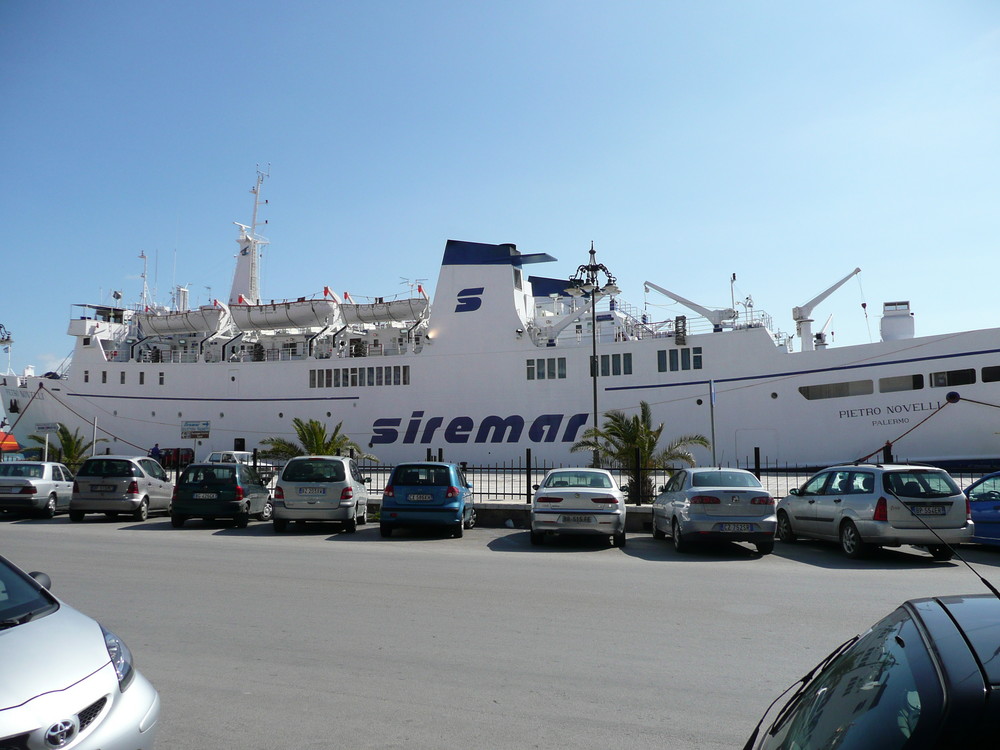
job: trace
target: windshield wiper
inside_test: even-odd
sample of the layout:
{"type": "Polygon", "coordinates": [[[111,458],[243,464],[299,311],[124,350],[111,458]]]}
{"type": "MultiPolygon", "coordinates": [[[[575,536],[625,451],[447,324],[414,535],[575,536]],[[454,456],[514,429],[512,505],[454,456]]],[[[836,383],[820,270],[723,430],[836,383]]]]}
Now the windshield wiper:
{"type": "Polygon", "coordinates": [[[0,629],[5,629],[23,624],[33,619],[39,610],[34,610],[17,617],[0,620],[0,629]]]}

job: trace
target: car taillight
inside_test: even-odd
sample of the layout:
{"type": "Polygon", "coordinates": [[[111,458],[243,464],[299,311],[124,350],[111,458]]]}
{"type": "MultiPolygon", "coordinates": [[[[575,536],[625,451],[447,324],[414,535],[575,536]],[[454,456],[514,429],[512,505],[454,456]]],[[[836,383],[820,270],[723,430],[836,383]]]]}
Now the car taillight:
{"type": "Polygon", "coordinates": [[[244,499],[244,488],[238,484],[235,488],[235,500],[240,501],[244,499]]]}
{"type": "Polygon", "coordinates": [[[139,490],[138,485],[136,480],[132,480],[129,485],[127,490],[127,494],[138,494],[139,490]]]}
{"type": "Polygon", "coordinates": [[[751,498],[751,505],[774,505],[775,501],[773,497],[769,496],[758,496],[751,498]]]}
{"type": "Polygon", "coordinates": [[[28,485],[21,488],[20,494],[34,494],[38,492],[37,488],[32,485],[28,485]]]}
{"type": "Polygon", "coordinates": [[[446,499],[450,499],[458,497],[460,494],[459,488],[453,486],[449,486],[446,491],[445,496],[446,499]]]}
{"type": "Polygon", "coordinates": [[[969,521],[971,520],[971,506],[969,497],[967,496],[965,500],[966,508],[966,520],[969,521]]]}
{"type": "Polygon", "coordinates": [[[691,498],[690,503],[693,504],[720,504],[720,499],[717,497],[709,495],[696,495],[691,498]]]}
{"type": "Polygon", "coordinates": [[[563,498],[559,497],[546,496],[542,496],[537,498],[536,503],[558,503],[562,502],[563,498]]]}
{"type": "Polygon", "coordinates": [[[275,490],[274,499],[279,500],[284,500],[284,493],[283,489],[279,484],[275,490]]]}
{"type": "Polygon", "coordinates": [[[613,496],[596,496],[591,498],[592,502],[600,504],[618,504],[618,499],[613,496]]]}
{"type": "Polygon", "coordinates": [[[394,497],[394,489],[390,484],[384,488],[383,495],[385,497],[394,497]]]}
{"type": "Polygon", "coordinates": [[[353,488],[347,485],[342,491],[340,499],[343,500],[348,500],[353,498],[353,488]]]}
{"type": "Polygon", "coordinates": [[[873,515],[873,521],[887,521],[887,499],[882,495],[877,501],[873,515]]]}

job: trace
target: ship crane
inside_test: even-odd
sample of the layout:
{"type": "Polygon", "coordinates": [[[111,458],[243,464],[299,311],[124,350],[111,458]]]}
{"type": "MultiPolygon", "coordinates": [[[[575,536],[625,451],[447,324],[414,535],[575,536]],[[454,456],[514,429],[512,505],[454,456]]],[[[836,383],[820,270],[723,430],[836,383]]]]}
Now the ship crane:
{"type": "Polygon", "coordinates": [[[724,321],[735,319],[738,315],[737,311],[731,308],[718,310],[712,310],[686,299],[659,286],[649,281],[644,282],[646,290],[653,289],[692,310],[700,314],[712,324],[714,332],[718,332],[722,330],[724,321]]]}
{"type": "Polygon", "coordinates": [[[796,331],[801,340],[802,351],[811,351],[815,349],[815,344],[812,329],[813,320],[811,316],[813,309],[820,303],[854,276],[860,272],[861,268],[855,268],[852,272],[801,306],[793,308],[792,317],[796,324],[796,331]]]}

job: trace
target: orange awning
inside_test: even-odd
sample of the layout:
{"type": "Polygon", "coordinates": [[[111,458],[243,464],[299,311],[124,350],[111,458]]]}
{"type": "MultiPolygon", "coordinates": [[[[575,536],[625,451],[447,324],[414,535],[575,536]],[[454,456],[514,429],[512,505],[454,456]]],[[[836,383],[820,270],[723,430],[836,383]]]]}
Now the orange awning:
{"type": "Polygon", "coordinates": [[[9,433],[0,431],[0,451],[17,451],[21,449],[17,441],[13,435],[9,433]]]}

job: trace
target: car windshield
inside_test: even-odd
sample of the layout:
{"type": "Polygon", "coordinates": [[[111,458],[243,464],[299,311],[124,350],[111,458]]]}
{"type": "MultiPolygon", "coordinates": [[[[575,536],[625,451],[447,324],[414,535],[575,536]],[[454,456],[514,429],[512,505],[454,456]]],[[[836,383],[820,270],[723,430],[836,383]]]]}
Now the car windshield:
{"type": "Polygon", "coordinates": [[[886,750],[908,747],[912,738],[918,747],[920,734],[933,729],[942,705],[943,695],[940,682],[916,625],[906,612],[900,609],[878,623],[849,649],[832,662],[798,694],[794,708],[781,716],[769,732],[761,750],[794,750],[835,747],[839,750],[876,747],[886,750]]]}
{"type": "Polygon", "coordinates": [[[282,479],[291,482],[343,482],[346,478],[344,464],[338,461],[315,459],[292,461],[287,464],[282,474],[282,479]]]}
{"type": "Polygon", "coordinates": [[[90,459],[83,464],[78,473],[79,477],[121,477],[142,476],[141,471],[128,460],[118,459],[90,459]]]}
{"type": "Polygon", "coordinates": [[[202,466],[189,466],[180,477],[178,484],[182,485],[223,484],[234,484],[236,477],[236,468],[232,466],[215,465],[211,466],[202,466]]]}
{"type": "Polygon", "coordinates": [[[885,490],[899,497],[914,498],[935,498],[952,496],[962,493],[951,477],[947,472],[940,471],[915,469],[906,471],[892,472],[886,472],[883,477],[883,481],[885,490]]]}
{"type": "Polygon", "coordinates": [[[544,487],[566,487],[611,489],[612,485],[610,478],[602,472],[586,471],[561,471],[550,474],[545,481],[544,487]]]}
{"type": "Polygon", "coordinates": [[[452,485],[451,473],[448,467],[442,466],[404,466],[396,467],[391,484],[398,486],[440,486],[444,487],[452,485]]]}
{"type": "Polygon", "coordinates": [[[737,487],[762,488],[761,482],[753,475],[747,473],[732,471],[711,471],[709,472],[697,472],[692,475],[692,485],[696,487],[737,487]]]}
{"type": "Polygon", "coordinates": [[[5,464],[0,463],[0,477],[9,477],[42,478],[44,474],[44,466],[40,464],[13,464],[9,463],[5,464]]]}
{"type": "Polygon", "coordinates": [[[6,629],[21,624],[49,611],[54,611],[57,607],[55,600],[46,592],[35,584],[32,579],[12,567],[0,557],[0,629],[6,629]]]}

